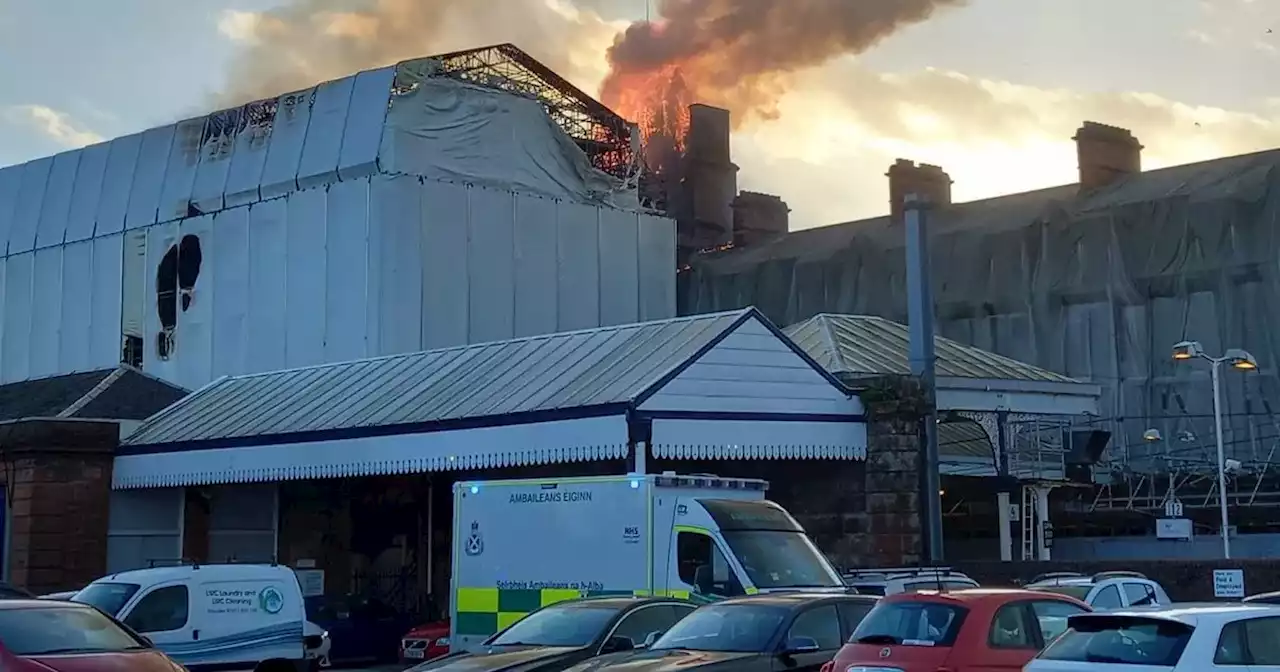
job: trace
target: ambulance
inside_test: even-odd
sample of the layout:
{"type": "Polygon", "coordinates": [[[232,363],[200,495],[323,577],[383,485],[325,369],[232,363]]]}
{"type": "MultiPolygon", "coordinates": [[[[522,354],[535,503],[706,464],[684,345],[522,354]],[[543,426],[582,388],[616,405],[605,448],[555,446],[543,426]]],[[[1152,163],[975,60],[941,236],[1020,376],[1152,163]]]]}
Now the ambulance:
{"type": "Polygon", "coordinates": [[[451,648],[468,651],[534,610],[567,599],[592,596],[623,595],[675,597],[700,602],[773,591],[845,592],[841,577],[789,513],[764,497],[769,484],[761,480],[667,473],[595,477],[455,482],[451,591],[451,648]]]}

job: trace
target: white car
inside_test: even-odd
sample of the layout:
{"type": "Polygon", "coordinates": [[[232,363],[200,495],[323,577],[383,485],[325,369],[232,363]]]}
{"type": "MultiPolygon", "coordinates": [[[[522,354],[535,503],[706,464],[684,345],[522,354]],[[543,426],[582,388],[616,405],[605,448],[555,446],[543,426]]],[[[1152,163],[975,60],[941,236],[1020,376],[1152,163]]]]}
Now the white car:
{"type": "Polygon", "coordinates": [[[842,577],[846,585],[854,587],[859,594],[881,596],[907,592],[917,592],[927,590],[950,591],[981,587],[976,581],[962,573],[943,567],[934,568],[890,568],[853,570],[843,573],[842,577]]]}
{"type": "Polygon", "coordinates": [[[1164,588],[1158,583],[1137,572],[1113,571],[1088,576],[1076,573],[1064,572],[1040,575],[1024,587],[1028,589],[1059,593],[1082,600],[1098,611],[1152,605],[1165,605],[1173,603],[1164,588]]]}
{"type": "Polygon", "coordinates": [[[1068,616],[1068,630],[1050,644],[1022,669],[1026,672],[1247,672],[1280,671],[1280,607],[1262,604],[1188,603],[1079,614],[1068,616]]]}
{"type": "Polygon", "coordinates": [[[304,624],[304,643],[306,647],[305,655],[313,668],[327,668],[331,666],[329,655],[331,647],[331,641],[328,632],[318,625],[307,620],[304,624]]]}

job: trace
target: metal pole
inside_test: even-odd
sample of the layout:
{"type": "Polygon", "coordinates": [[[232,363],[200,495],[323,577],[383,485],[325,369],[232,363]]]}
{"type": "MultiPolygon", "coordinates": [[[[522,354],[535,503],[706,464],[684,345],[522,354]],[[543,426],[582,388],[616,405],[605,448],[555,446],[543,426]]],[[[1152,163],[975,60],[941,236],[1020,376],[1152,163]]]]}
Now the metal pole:
{"type": "Polygon", "coordinates": [[[1220,515],[1220,529],[1224,559],[1230,559],[1230,542],[1228,528],[1228,508],[1226,490],[1224,442],[1221,409],[1219,372],[1221,360],[1211,360],[1211,374],[1213,393],[1213,402],[1217,455],[1218,483],[1220,515]]]}
{"type": "Polygon", "coordinates": [[[927,543],[926,552],[930,562],[935,564],[943,562],[942,516],[941,511],[940,459],[937,438],[937,419],[935,380],[934,306],[932,298],[928,244],[927,212],[929,204],[915,194],[908,194],[905,199],[904,220],[906,231],[906,253],[909,336],[910,340],[909,355],[912,374],[919,377],[927,397],[928,411],[924,420],[924,458],[921,465],[924,470],[920,498],[927,543]]]}

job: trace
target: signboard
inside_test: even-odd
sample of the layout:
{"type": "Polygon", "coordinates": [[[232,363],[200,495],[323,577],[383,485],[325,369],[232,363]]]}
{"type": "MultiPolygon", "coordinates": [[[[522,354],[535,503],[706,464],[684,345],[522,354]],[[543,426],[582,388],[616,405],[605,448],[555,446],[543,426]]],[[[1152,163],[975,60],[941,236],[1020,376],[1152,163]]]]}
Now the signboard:
{"type": "Polygon", "coordinates": [[[1182,502],[1174,497],[1165,502],[1165,517],[1174,519],[1183,517],[1184,513],[1184,507],[1182,502]]]}
{"type": "Polygon", "coordinates": [[[325,574],[324,570],[314,569],[296,569],[295,572],[297,576],[303,597],[316,597],[325,595],[325,574]]]}
{"type": "Polygon", "coordinates": [[[1244,573],[1242,569],[1222,569],[1213,571],[1214,598],[1232,598],[1237,599],[1245,597],[1244,578],[1244,573]]]}
{"type": "Polygon", "coordinates": [[[1163,518],[1156,521],[1156,535],[1158,539],[1181,539],[1188,540],[1193,537],[1193,527],[1191,519],[1181,518],[1163,518]]]}

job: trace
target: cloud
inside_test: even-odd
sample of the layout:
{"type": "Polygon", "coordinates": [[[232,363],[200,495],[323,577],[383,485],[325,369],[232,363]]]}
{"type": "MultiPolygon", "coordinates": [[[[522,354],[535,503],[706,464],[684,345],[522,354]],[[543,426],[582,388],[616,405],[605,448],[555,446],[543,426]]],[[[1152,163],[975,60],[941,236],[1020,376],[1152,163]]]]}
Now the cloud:
{"type": "Polygon", "coordinates": [[[15,122],[35,129],[64,148],[73,149],[103,141],[103,137],[75,121],[67,114],[46,106],[30,104],[10,107],[6,116],[15,122]]]}
{"type": "Polygon", "coordinates": [[[244,44],[252,44],[258,42],[258,35],[263,16],[259,13],[234,10],[224,10],[220,15],[217,24],[217,29],[219,33],[231,41],[244,44]]]}

